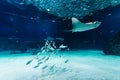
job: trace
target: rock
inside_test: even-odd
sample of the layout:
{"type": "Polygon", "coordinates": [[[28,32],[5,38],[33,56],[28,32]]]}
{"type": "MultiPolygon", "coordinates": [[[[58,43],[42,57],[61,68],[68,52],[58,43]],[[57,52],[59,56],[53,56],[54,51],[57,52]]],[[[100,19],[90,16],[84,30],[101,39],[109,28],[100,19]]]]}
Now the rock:
{"type": "Polygon", "coordinates": [[[120,30],[112,39],[107,42],[106,43],[104,46],[103,52],[107,55],[115,55],[120,56],[120,30]]]}

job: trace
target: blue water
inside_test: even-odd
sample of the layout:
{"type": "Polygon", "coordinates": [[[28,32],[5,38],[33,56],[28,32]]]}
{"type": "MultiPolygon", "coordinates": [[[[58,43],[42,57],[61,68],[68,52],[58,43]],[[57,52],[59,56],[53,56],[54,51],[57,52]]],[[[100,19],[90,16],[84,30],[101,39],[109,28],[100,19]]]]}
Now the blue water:
{"type": "MultiPolygon", "coordinates": [[[[30,0],[30,1],[34,1],[30,5],[26,5],[24,0],[0,0],[0,80],[120,80],[120,56],[109,55],[105,55],[105,53],[103,53],[103,49],[106,43],[114,37],[119,30],[120,32],[120,14],[120,5],[119,5],[112,7],[111,6],[101,10],[95,11],[94,10],[97,10],[92,5],[94,13],[91,15],[83,17],[79,15],[83,19],[79,18],[78,18],[83,24],[87,22],[99,21],[102,23],[99,27],[95,29],[82,32],[78,32],[74,33],[70,32],[66,32],[63,30],[71,30],[73,26],[70,17],[66,18],[62,17],[60,17],[59,13],[65,14],[69,14],[67,10],[63,11],[63,9],[58,13],[56,14],[50,14],[49,11],[57,9],[54,5],[52,9],[47,9],[47,13],[44,9],[42,11],[38,9],[38,8],[33,5],[35,5],[34,0],[30,0]],[[59,47],[62,45],[62,48],[59,47]],[[48,44],[47,42],[48,39],[48,44]],[[41,48],[44,47],[43,49],[41,48]]],[[[72,7],[76,6],[71,6],[64,3],[63,4],[62,6],[72,7]]],[[[81,15],[86,15],[88,13],[82,14],[82,12],[81,11],[81,15]]],[[[46,10],[46,5],[42,5],[46,10]]],[[[66,16],[69,16],[74,14],[70,14],[66,16]]],[[[73,5],[75,0],[72,1],[73,5]]],[[[109,4],[104,4],[105,6],[109,4]]],[[[62,8],[61,6],[58,10],[62,8]]],[[[87,8],[84,8],[85,11],[87,8]]],[[[61,15],[61,16],[65,16],[66,15],[61,15]]],[[[78,12],[74,12],[77,13],[78,15],[78,12]]],[[[84,3],[84,1],[81,2],[84,3]]],[[[52,1],[55,2],[54,0],[52,1]]],[[[77,8],[76,9],[79,11],[77,8]]],[[[86,7],[86,3],[85,6],[86,7]]]]}

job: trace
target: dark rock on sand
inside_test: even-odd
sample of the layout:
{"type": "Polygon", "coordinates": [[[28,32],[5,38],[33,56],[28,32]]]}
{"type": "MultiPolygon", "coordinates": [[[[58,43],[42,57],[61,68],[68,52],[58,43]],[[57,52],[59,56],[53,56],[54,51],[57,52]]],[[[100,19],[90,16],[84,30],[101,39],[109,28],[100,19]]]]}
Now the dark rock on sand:
{"type": "Polygon", "coordinates": [[[106,43],[104,46],[103,52],[107,55],[115,55],[120,56],[120,30],[112,39],[107,42],[106,43]]]}

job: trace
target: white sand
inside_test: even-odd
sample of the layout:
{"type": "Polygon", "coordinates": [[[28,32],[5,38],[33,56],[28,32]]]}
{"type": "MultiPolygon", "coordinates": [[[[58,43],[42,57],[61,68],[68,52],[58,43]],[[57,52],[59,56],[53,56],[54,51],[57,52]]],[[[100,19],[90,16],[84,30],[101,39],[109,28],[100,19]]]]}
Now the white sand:
{"type": "MultiPolygon", "coordinates": [[[[4,55],[0,55],[0,80],[120,80],[120,57],[116,56],[104,56],[102,52],[103,51],[95,51],[90,50],[86,51],[77,51],[65,52],[61,52],[63,53],[63,57],[61,58],[57,56],[54,56],[49,59],[46,63],[44,63],[39,67],[35,69],[33,67],[38,63],[34,60],[31,64],[27,65],[25,65],[27,61],[29,61],[34,56],[26,54],[21,54],[13,55],[15,54],[9,55],[10,54],[4,55]],[[67,58],[69,60],[68,63],[64,63],[64,62],[67,58]],[[48,67],[44,69],[42,69],[42,68],[47,65],[48,67]],[[67,55],[64,55],[65,54],[67,55]],[[56,66],[53,66],[54,65],[56,66]]],[[[1,52],[0,54],[4,54],[4,52],[1,52]]]]}

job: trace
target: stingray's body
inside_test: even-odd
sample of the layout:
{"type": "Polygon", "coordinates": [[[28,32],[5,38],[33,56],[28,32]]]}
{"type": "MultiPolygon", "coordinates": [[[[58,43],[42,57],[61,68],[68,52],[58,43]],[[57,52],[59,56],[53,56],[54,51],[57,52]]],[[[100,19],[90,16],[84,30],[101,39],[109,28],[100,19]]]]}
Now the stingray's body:
{"type": "Polygon", "coordinates": [[[95,29],[100,26],[101,22],[97,21],[85,23],[80,22],[79,20],[73,17],[72,20],[72,26],[73,26],[71,30],[64,30],[67,32],[72,31],[73,33],[76,32],[81,32],[89,30],[95,29]]]}

